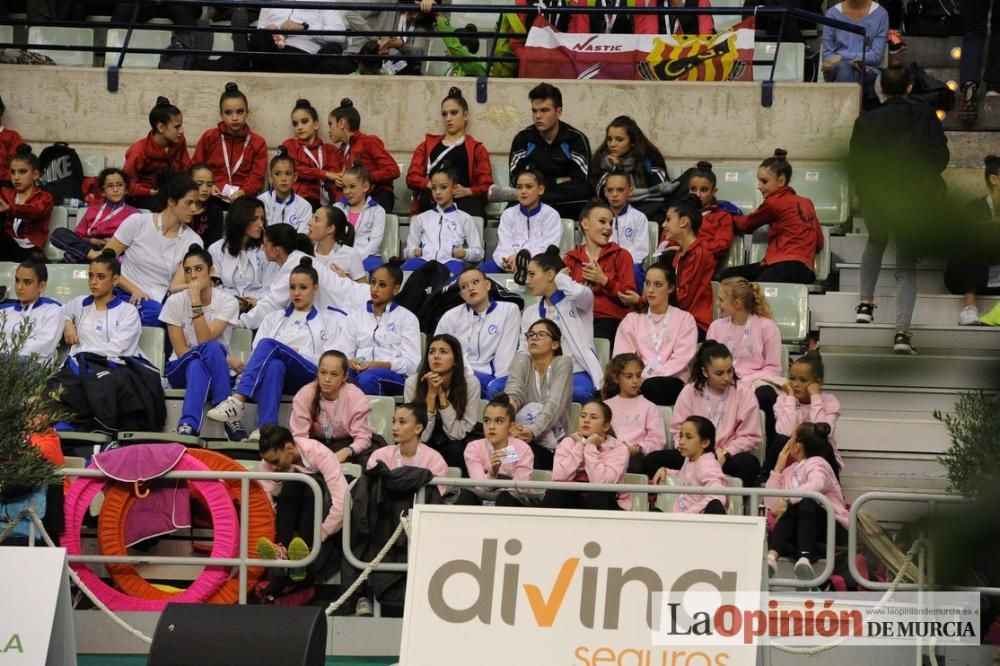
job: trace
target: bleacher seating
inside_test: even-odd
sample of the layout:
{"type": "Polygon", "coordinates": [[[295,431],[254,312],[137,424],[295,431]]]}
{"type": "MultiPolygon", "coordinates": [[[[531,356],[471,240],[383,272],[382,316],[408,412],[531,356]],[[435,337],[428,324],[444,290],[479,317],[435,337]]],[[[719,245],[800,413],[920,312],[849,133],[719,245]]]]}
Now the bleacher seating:
{"type": "MultiPolygon", "coordinates": [[[[43,26],[31,26],[28,31],[28,43],[33,44],[39,44],[57,46],[69,46],[90,47],[94,45],[94,30],[79,28],[70,28],[43,26]]],[[[41,54],[48,56],[59,65],[89,67],[93,64],[94,54],[89,50],[82,50],[78,51],[66,50],[32,49],[41,54]]]]}
{"type": "MultiPolygon", "coordinates": [[[[126,53],[123,64],[127,68],[158,69],[160,58],[159,54],[134,53],[130,49],[165,49],[170,45],[171,35],[169,30],[134,29],[129,43],[130,51],[126,53]]],[[[127,31],[126,29],[108,29],[107,34],[107,45],[109,49],[106,56],[106,63],[117,65],[121,47],[124,43],[127,31]]]]}
{"type": "Polygon", "coordinates": [[[83,167],[84,176],[89,177],[97,177],[106,165],[106,158],[103,152],[77,149],[77,153],[83,167]]]}
{"type": "Polygon", "coordinates": [[[758,206],[761,199],[756,187],[757,183],[757,166],[741,166],[722,164],[713,165],[713,171],[717,176],[718,199],[730,202],[741,209],[745,214],[751,212],[758,206]]]}
{"type": "MultiPolygon", "coordinates": [[[[754,45],[754,60],[776,60],[774,66],[773,81],[785,81],[800,82],[804,80],[805,54],[805,44],[800,42],[782,42],[779,47],[777,43],[756,41],[754,45]]],[[[772,65],[753,65],[753,80],[758,81],[764,81],[771,78],[772,65]]]]}

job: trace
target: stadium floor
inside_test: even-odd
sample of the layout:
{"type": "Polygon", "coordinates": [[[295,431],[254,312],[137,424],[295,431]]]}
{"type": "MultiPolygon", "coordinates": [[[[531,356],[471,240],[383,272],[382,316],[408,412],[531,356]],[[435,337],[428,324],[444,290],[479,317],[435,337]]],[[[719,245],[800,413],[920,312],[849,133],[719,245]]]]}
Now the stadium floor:
{"type": "MultiPolygon", "coordinates": [[[[147,655],[105,655],[90,654],[78,656],[78,666],[145,666],[147,662],[147,655]]],[[[377,657],[327,657],[325,664],[340,666],[386,666],[397,662],[399,658],[377,657]]]]}

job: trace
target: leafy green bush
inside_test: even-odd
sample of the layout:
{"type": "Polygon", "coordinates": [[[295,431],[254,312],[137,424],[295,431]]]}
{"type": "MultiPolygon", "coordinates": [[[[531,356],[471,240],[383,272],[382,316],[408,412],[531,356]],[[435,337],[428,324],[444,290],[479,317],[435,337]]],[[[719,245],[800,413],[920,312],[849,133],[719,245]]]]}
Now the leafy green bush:
{"type": "Polygon", "coordinates": [[[936,411],[933,416],[945,424],[952,440],[952,447],[940,457],[942,464],[946,467],[952,491],[973,499],[988,491],[992,491],[1000,479],[1000,396],[976,392],[962,394],[956,405],[954,414],[946,414],[936,411]]]}

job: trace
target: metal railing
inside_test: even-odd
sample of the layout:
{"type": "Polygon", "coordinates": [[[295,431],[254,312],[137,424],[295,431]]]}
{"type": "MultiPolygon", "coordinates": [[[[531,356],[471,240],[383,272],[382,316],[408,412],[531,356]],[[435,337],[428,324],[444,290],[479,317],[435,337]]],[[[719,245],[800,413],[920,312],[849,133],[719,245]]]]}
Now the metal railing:
{"type": "MultiPolygon", "coordinates": [[[[186,49],[179,51],[157,48],[132,48],[131,43],[134,29],[218,33],[251,34],[254,30],[285,35],[288,31],[219,26],[137,23],[142,6],[186,6],[200,10],[204,6],[234,9],[275,8],[333,10],[345,12],[413,12],[414,3],[384,4],[350,2],[262,0],[134,0],[129,22],[99,23],[72,21],[48,21],[44,26],[127,30],[122,45],[113,47],[16,43],[0,43],[0,48],[6,48],[117,53],[117,63],[107,67],[108,90],[115,93],[118,88],[118,72],[123,68],[127,53],[154,54],[174,53],[197,56],[222,56],[233,52],[211,49],[186,49]]],[[[614,14],[622,15],[690,16],[694,15],[775,17],[780,19],[774,57],[766,60],[753,59],[754,65],[771,65],[768,79],[762,82],[762,106],[771,106],[775,73],[786,21],[797,20],[865,36],[867,30],[862,26],[798,9],[779,7],[615,7],[614,14]]],[[[497,40],[503,38],[526,39],[527,33],[501,31],[477,31],[476,36],[485,40],[489,46],[484,54],[470,56],[393,54],[317,53],[310,57],[374,61],[394,60],[432,62],[484,62],[486,74],[477,78],[477,102],[487,102],[489,80],[494,63],[518,63],[520,58],[496,55],[497,40]]],[[[433,12],[532,15],[598,15],[607,13],[607,8],[594,6],[488,5],[443,4],[435,6],[433,12]]],[[[311,36],[352,37],[408,37],[442,39],[456,35],[435,31],[389,31],[309,30],[311,36]]],[[[239,51],[240,56],[301,57],[305,53],[285,54],[278,52],[239,51]]],[[[36,25],[24,19],[6,19],[3,24],[23,26],[36,25]]],[[[867,40],[863,41],[862,63],[866,55],[867,40]]]]}

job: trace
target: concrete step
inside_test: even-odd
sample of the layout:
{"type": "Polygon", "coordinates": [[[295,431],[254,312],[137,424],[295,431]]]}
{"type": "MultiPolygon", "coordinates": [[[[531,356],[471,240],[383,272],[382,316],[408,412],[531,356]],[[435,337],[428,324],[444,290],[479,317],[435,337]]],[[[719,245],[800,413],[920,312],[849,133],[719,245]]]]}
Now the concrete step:
{"type": "Polygon", "coordinates": [[[951,444],[947,431],[943,424],[928,414],[925,418],[914,418],[914,413],[900,412],[852,412],[844,412],[837,424],[836,434],[838,445],[845,451],[881,453],[911,453],[939,455],[948,449],[951,444]]]}
{"type": "Polygon", "coordinates": [[[899,59],[905,63],[918,62],[923,68],[957,66],[961,51],[954,51],[961,48],[961,37],[925,37],[904,35],[903,39],[907,46],[907,50],[900,54],[899,59]]]}
{"type": "MultiPolygon", "coordinates": [[[[917,294],[947,294],[944,283],[944,270],[939,261],[928,265],[917,264],[917,294]]],[[[840,276],[839,289],[843,291],[858,291],[860,286],[860,263],[845,263],[835,264],[840,276]]],[[[897,289],[894,274],[896,265],[883,262],[879,278],[876,285],[875,295],[894,295],[897,289]]]]}
{"type": "Polygon", "coordinates": [[[892,412],[903,415],[907,418],[930,418],[934,411],[952,412],[961,392],[956,389],[944,389],[842,385],[825,382],[823,390],[836,396],[841,405],[842,414],[865,416],[872,412],[876,414],[883,412],[892,412]]]}
{"type": "MultiPolygon", "coordinates": [[[[963,327],[952,324],[944,326],[915,326],[911,329],[915,345],[920,349],[953,350],[957,353],[969,353],[974,354],[980,351],[991,351],[1000,348],[1000,329],[994,327],[976,326],[963,327]]],[[[895,331],[895,324],[868,324],[820,322],[816,324],[820,334],[820,343],[824,349],[831,347],[876,347],[891,344],[895,331]]]]}
{"type": "Polygon", "coordinates": [[[822,346],[826,381],[832,384],[867,386],[958,389],[969,390],[981,389],[994,390],[1000,388],[1000,352],[976,350],[961,352],[920,347],[919,338],[916,342],[919,355],[896,355],[891,352],[891,336],[882,346],[874,347],[838,346],[822,346]]]}
{"type": "Polygon", "coordinates": [[[950,130],[946,133],[950,155],[950,163],[982,168],[984,157],[989,154],[1000,154],[1000,132],[992,131],[978,131],[950,130]]]}
{"type": "MultiPolygon", "coordinates": [[[[959,313],[964,303],[963,296],[946,294],[930,295],[924,294],[917,297],[913,320],[914,326],[949,326],[957,323],[959,313]]],[[[858,292],[840,291],[809,295],[810,322],[836,322],[853,323],[855,316],[855,308],[861,299],[858,292]]],[[[895,295],[876,295],[874,300],[877,307],[875,314],[876,322],[890,322],[894,321],[895,303],[895,295]]],[[[981,314],[986,313],[1000,302],[999,297],[978,297],[977,306],[981,314]]]]}
{"type": "Polygon", "coordinates": [[[954,83],[957,89],[960,79],[958,62],[953,60],[953,63],[943,63],[939,66],[925,68],[926,72],[931,76],[946,83],[954,83]]]}
{"type": "Polygon", "coordinates": [[[942,122],[942,126],[947,130],[953,130],[1000,131],[1000,96],[986,96],[981,92],[977,100],[978,114],[976,122],[970,125],[963,123],[959,120],[957,102],[954,109],[947,112],[942,122]]]}
{"type": "MultiPolygon", "coordinates": [[[[830,241],[835,263],[859,264],[862,259],[863,253],[868,241],[868,234],[864,232],[857,232],[839,236],[832,236],[830,241]]],[[[936,257],[921,257],[918,262],[923,266],[927,267],[944,268],[945,264],[944,260],[936,257]]],[[[882,261],[883,265],[894,264],[896,255],[894,243],[890,241],[883,254],[882,261]]],[[[861,224],[865,223],[862,218],[861,224]]]]}

